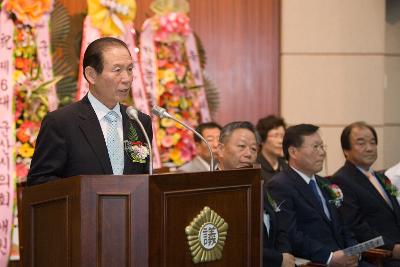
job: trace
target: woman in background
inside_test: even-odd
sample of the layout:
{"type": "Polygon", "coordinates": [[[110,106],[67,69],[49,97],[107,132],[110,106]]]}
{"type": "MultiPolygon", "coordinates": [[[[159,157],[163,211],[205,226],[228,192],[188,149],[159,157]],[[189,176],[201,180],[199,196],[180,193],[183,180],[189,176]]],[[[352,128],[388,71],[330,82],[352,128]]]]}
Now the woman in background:
{"type": "Polygon", "coordinates": [[[286,166],[286,162],[283,157],[283,152],[282,145],[283,137],[285,133],[286,125],[283,118],[274,115],[270,115],[260,119],[258,122],[256,127],[262,141],[260,151],[257,158],[257,162],[261,164],[261,171],[262,177],[265,183],[266,183],[271,179],[273,175],[280,171],[286,166]]]}

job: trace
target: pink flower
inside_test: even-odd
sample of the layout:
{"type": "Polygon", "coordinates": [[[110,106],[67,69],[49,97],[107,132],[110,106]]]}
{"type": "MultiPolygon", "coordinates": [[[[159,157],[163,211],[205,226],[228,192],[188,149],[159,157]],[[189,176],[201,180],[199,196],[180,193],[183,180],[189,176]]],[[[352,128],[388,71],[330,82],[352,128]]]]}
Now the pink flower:
{"type": "Polygon", "coordinates": [[[187,161],[191,160],[192,156],[192,153],[190,149],[186,149],[184,147],[181,151],[181,156],[182,160],[186,162],[187,161]]]}
{"type": "Polygon", "coordinates": [[[16,163],[16,173],[17,177],[22,178],[22,177],[26,177],[28,173],[28,169],[26,165],[22,163],[18,163],[17,165],[16,163]]]}
{"type": "Polygon", "coordinates": [[[166,25],[168,21],[166,17],[164,16],[162,16],[161,18],[160,16],[159,23],[161,27],[165,27],[165,25],[166,25]]]}
{"type": "Polygon", "coordinates": [[[186,67],[184,65],[176,64],[175,65],[175,71],[178,79],[181,80],[183,79],[186,73],[186,67]]]}
{"type": "Polygon", "coordinates": [[[171,147],[174,142],[173,138],[170,136],[165,136],[162,140],[161,142],[162,146],[167,148],[171,147]]]}
{"type": "Polygon", "coordinates": [[[175,133],[176,131],[177,133],[177,128],[175,127],[170,127],[166,128],[166,133],[169,135],[171,135],[175,133]]]}
{"type": "Polygon", "coordinates": [[[159,31],[156,33],[155,40],[158,41],[162,41],[166,39],[167,39],[168,34],[167,33],[166,31],[159,31]]]}
{"type": "Polygon", "coordinates": [[[177,16],[177,13],[170,13],[168,16],[168,20],[171,22],[176,20],[177,16]]]}
{"type": "Polygon", "coordinates": [[[165,66],[168,62],[168,61],[164,59],[160,59],[156,62],[158,63],[158,67],[161,68],[165,66]]]}

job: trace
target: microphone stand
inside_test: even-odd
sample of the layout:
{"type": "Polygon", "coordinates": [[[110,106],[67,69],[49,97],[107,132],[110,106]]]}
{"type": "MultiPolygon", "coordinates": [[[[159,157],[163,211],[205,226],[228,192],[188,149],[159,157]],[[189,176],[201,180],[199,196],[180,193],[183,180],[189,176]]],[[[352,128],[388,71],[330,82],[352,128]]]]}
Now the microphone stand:
{"type": "Polygon", "coordinates": [[[145,129],[144,128],[144,127],[138,118],[137,110],[132,107],[128,107],[127,112],[128,117],[136,121],[141,129],[145,137],[146,141],[148,145],[149,151],[149,174],[152,175],[153,173],[153,155],[152,146],[150,142],[149,138],[145,129]]]}

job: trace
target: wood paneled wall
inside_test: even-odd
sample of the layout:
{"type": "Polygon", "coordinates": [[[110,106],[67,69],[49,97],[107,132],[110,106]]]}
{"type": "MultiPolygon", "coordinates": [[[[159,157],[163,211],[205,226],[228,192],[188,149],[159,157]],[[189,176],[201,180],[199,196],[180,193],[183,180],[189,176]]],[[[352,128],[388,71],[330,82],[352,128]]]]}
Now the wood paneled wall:
{"type": "MultiPolygon", "coordinates": [[[[271,113],[279,114],[280,46],[280,24],[280,0],[190,0],[190,15],[192,27],[200,37],[206,50],[207,60],[206,70],[219,89],[220,95],[220,107],[215,120],[222,124],[236,120],[249,120],[256,124],[258,119],[271,113]]],[[[144,20],[152,15],[149,6],[152,0],[137,0],[137,14],[135,20],[136,29],[140,29],[144,20]]],[[[86,1],[59,0],[67,7],[71,14],[86,10],[86,1]]]]}

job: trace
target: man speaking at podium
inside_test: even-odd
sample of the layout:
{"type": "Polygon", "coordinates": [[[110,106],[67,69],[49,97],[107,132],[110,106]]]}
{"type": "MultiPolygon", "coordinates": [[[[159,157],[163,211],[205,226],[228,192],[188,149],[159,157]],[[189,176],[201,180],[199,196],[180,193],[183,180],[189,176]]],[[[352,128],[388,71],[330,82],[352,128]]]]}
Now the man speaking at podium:
{"type": "MultiPolygon", "coordinates": [[[[129,94],[133,78],[133,61],[128,48],[125,43],[116,38],[106,37],[95,40],[87,47],[83,60],[83,68],[84,76],[89,84],[89,92],[82,100],[50,113],[43,120],[37,140],[36,146],[27,180],[28,185],[40,184],[52,180],[79,175],[115,175],[149,173],[149,149],[145,137],[138,124],[128,118],[125,105],[120,104],[129,94]],[[126,153],[127,149],[131,153],[126,153]]],[[[146,130],[150,140],[152,139],[151,117],[139,111],[138,117],[146,130]]]]}

